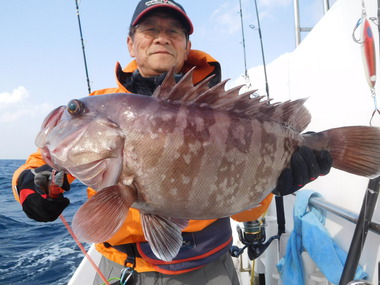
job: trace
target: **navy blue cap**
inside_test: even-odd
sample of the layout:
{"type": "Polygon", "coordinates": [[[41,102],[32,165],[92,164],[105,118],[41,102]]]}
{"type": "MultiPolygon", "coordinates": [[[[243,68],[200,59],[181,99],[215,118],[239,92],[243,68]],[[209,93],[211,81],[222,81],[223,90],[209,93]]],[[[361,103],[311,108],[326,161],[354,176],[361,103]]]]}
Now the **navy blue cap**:
{"type": "Polygon", "coordinates": [[[152,12],[157,9],[163,10],[164,9],[168,11],[169,13],[174,15],[182,24],[187,31],[189,35],[193,33],[193,26],[191,21],[187,15],[183,7],[179,4],[174,1],[170,0],[152,0],[148,1],[144,0],[139,2],[132,17],[131,26],[136,26],[142,17],[152,12]]]}

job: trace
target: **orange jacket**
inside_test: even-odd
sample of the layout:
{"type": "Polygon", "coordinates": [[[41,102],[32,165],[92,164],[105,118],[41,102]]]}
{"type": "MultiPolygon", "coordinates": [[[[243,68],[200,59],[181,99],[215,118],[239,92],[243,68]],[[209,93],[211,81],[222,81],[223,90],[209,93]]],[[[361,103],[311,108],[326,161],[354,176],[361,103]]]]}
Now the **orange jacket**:
{"type": "MultiPolygon", "coordinates": [[[[139,210],[131,208],[128,213],[127,217],[119,231],[107,242],[112,245],[142,242],[146,241],[142,229],[139,210]]],[[[189,57],[182,70],[183,74],[196,65],[193,77],[194,84],[198,83],[214,72],[220,77],[220,66],[218,62],[206,53],[199,51],[191,50],[189,57]]],[[[115,93],[131,93],[123,85],[120,81],[123,75],[132,73],[137,67],[136,62],[133,61],[122,71],[119,62],[116,66],[117,87],[98,90],[89,95],[97,95],[115,93]]],[[[271,202],[273,195],[271,194],[263,200],[258,207],[232,216],[232,218],[240,222],[256,220],[265,212],[271,202]]],[[[37,151],[29,156],[25,164],[15,171],[12,182],[15,197],[19,202],[18,194],[14,187],[17,183],[17,178],[22,171],[29,168],[35,168],[45,164],[39,151],[37,151]]],[[[96,249],[109,259],[120,264],[124,264],[127,255],[112,248],[107,248],[102,244],[97,244],[96,249]]],[[[183,230],[186,232],[195,232],[203,229],[216,220],[190,220],[189,225],[183,230]]],[[[136,258],[136,268],[137,272],[156,271],[160,270],[141,258],[136,258]]],[[[95,190],[88,188],[88,196],[89,198],[95,194],[95,190]]],[[[69,181],[74,179],[70,176],[69,181]]]]}

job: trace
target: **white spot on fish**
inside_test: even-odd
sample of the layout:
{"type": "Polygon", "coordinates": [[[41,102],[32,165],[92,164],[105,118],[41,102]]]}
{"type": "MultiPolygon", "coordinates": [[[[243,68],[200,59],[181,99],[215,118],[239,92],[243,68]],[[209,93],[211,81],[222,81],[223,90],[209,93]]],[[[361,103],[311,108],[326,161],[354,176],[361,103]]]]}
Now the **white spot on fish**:
{"type": "Polygon", "coordinates": [[[124,178],[122,182],[122,184],[127,186],[132,184],[133,180],[133,177],[128,177],[130,178],[124,178]]]}
{"type": "Polygon", "coordinates": [[[150,136],[151,139],[155,139],[159,138],[159,135],[156,133],[152,133],[150,136]]]}
{"type": "Polygon", "coordinates": [[[136,116],[133,112],[127,111],[123,113],[125,114],[123,115],[127,118],[124,119],[129,120],[136,118],[136,116]]]}
{"type": "Polygon", "coordinates": [[[224,172],[228,170],[228,168],[226,165],[225,167],[221,167],[219,170],[219,172],[224,172]]]}
{"type": "Polygon", "coordinates": [[[246,144],[245,135],[246,134],[245,129],[243,126],[237,126],[236,128],[232,129],[232,133],[233,137],[237,139],[244,144],[246,144]]]}
{"type": "Polygon", "coordinates": [[[224,199],[222,195],[218,195],[220,196],[216,196],[216,202],[215,200],[216,204],[218,204],[225,202],[224,201],[224,199]]]}
{"type": "Polygon", "coordinates": [[[176,196],[178,192],[178,189],[177,188],[173,188],[169,190],[169,194],[173,196],[176,196]]]}
{"type": "Polygon", "coordinates": [[[184,184],[189,184],[191,182],[191,178],[187,176],[182,175],[181,177],[183,185],[184,184]]]}
{"type": "Polygon", "coordinates": [[[196,141],[192,144],[187,145],[189,146],[189,148],[190,152],[194,154],[197,154],[199,150],[201,147],[201,143],[198,141],[196,141]]]}
{"type": "Polygon", "coordinates": [[[187,154],[188,155],[183,155],[183,157],[186,163],[189,164],[190,164],[191,160],[191,155],[187,154]]]}
{"type": "Polygon", "coordinates": [[[174,115],[172,113],[166,112],[168,113],[164,113],[165,115],[161,118],[165,121],[171,121],[172,120],[174,115]]]}
{"type": "Polygon", "coordinates": [[[195,120],[196,124],[196,128],[197,132],[201,132],[202,131],[205,129],[204,122],[203,118],[201,117],[197,117],[195,120]]]}

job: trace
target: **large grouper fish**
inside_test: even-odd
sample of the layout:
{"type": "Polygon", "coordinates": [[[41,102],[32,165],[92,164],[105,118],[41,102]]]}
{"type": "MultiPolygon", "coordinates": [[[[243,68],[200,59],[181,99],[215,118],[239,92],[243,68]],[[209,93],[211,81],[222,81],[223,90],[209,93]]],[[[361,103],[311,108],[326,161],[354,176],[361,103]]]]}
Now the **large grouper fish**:
{"type": "Polygon", "coordinates": [[[291,156],[300,146],[329,151],[333,160],[333,167],[355,174],[372,178],[380,175],[380,128],[365,126],[343,127],[310,134],[301,134],[312,118],[304,105],[305,99],[272,104],[260,97],[253,97],[251,92],[239,95],[239,87],[225,91],[225,81],[211,88],[208,87],[209,78],[194,87],[192,80],[192,70],[177,83],[174,80],[173,72],[169,72],[164,81],[151,96],[131,94],[115,94],[92,96],[77,100],[71,100],[67,106],[58,107],[47,116],[35,141],[45,161],[55,169],[69,173],[98,192],[78,210],[73,220],[73,227],[80,240],[90,242],[103,242],[111,238],[124,222],[130,207],[140,210],[144,234],[156,256],[163,260],[170,261],[176,256],[182,244],[181,230],[185,228],[189,219],[210,219],[226,217],[257,206],[275,187],[280,173],[290,165],[291,156]]]}

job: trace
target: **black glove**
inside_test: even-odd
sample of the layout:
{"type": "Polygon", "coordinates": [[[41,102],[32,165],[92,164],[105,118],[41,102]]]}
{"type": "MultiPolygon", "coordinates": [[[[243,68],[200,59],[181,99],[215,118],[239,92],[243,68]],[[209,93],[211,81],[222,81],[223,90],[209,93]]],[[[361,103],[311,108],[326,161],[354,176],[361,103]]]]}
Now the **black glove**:
{"type": "MultiPolygon", "coordinates": [[[[55,199],[48,197],[49,190],[49,185],[52,169],[49,165],[44,165],[35,169],[28,169],[23,171],[19,176],[17,186],[18,191],[23,210],[29,218],[33,219],[40,222],[47,222],[56,220],[65,208],[69,205],[70,201],[61,194],[55,199]]],[[[65,174],[63,185],[60,187],[66,191],[70,190],[70,185],[65,174]]]]}
{"type": "Polygon", "coordinates": [[[301,146],[292,156],[291,161],[291,168],[286,168],[281,174],[278,180],[276,188],[272,191],[275,195],[284,196],[290,194],[296,191],[305,186],[309,182],[313,181],[321,175],[325,175],[329,173],[332,166],[332,158],[329,152],[325,150],[315,151],[305,146],[301,146]]]}

